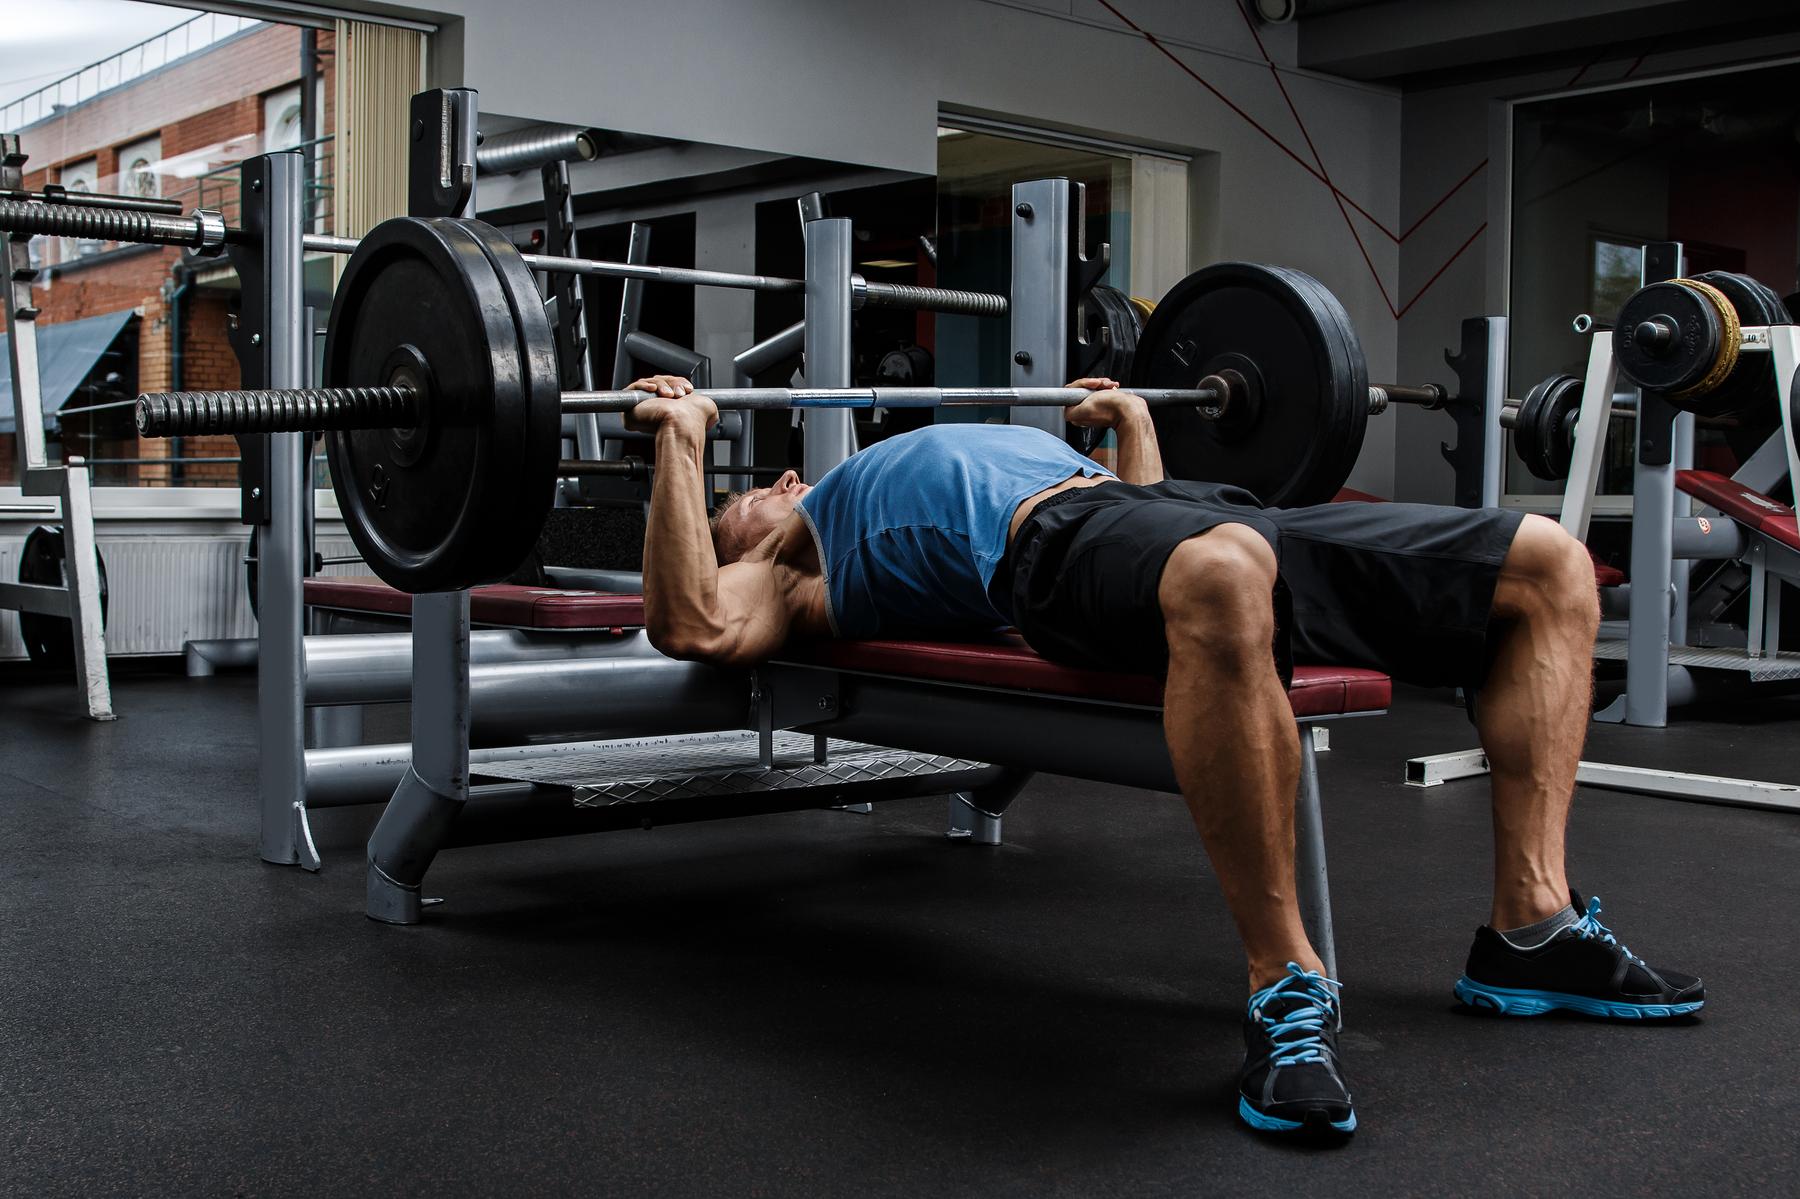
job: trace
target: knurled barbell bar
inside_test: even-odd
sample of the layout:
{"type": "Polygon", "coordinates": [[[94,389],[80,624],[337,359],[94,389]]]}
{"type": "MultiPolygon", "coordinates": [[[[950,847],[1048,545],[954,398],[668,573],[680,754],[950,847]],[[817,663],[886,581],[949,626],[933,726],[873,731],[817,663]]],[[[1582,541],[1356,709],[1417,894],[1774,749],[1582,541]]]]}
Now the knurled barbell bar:
{"type": "MultiPolygon", "coordinates": [[[[329,429],[328,451],[341,511],[364,559],[385,581],[412,592],[462,587],[506,576],[533,544],[554,495],[564,412],[624,411],[645,399],[643,392],[561,392],[555,344],[529,264],[500,232],[476,220],[396,218],[370,231],[345,266],[329,323],[323,389],[143,396],[138,415],[145,434],[329,429]]],[[[1149,400],[1170,475],[1243,485],[1271,505],[1321,502],[1335,495],[1355,462],[1369,413],[1397,401],[1438,407],[1447,399],[1441,388],[1369,388],[1359,341],[1340,305],[1322,285],[1297,271],[1225,262],[1194,273],[1160,302],[1143,332],[1128,385],[1149,400]]],[[[821,389],[774,388],[708,391],[722,407],[757,408],[952,405],[1070,405],[1090,394],[1076,389],[901,388],[821,389]]]]}
{"type": "MultiPolygon", "coordinates": [[[[380,386],[147,393],[136,398],[135,417],[139,435],[157,438],[214,434],[257,434],[387,428],[408,429],[423,425],[432,397],[428,388],[409,381],[380,386]]],[[[784,387],[700,388],[721,411],[748,410],[914,408],[995,406],[1014,407],[1071,407],[1095,394],[1085,388],[966,388],[892,387],[814,389],[784,387]]],[[[1152,407],[1180,405],[1196,406],[1204,419],[1225,419],[1234,404],[1249,404],[1247,379],[1237,371],[1202,378],[1194,388],[1134,388],[1132,392],[1152,407]]],[[[560,402],[564,414],[627,413],[653,396],[642,390],[561,391],[560,402]]],[[[1435,386],[1420,388],[1370,387],[1369,412],[1376,415],[1394,401],[1440,407],[1444,392],[1435,386]]],[[[410,365],[399,368],[415,379],[425,373],[410,365]]]]}
{"type": "MultiPolygon", "coordinates": [[[[249,234],[225,223],[220,213],[206,209],[183,214],[126,207],[0,199],[0,232],[187,247],[212,256],[247,240],[249,234]]],[[[804,293],[805,281],[783,277],[534,254],[521,255],[530,270],[555,274],[579,274],[777,293],[804,293]]],[[[950,315],[1005,316],[1009,309],[1008,298],[1000,294],[873,281],[852,273],[851,284],[853,307],[886,307],[939,312],[950,315]]],[[[321,253],[354,254],[360,239],[309,234],[302,237],[303,249],[321,253]]]]}

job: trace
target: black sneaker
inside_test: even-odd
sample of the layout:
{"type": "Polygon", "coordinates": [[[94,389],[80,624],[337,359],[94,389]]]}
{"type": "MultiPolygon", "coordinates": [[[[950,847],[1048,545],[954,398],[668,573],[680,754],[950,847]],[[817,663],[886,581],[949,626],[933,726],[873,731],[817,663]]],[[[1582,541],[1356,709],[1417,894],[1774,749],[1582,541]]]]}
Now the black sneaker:
{"type": "Polygon", "coordinates": [[[1350,1093],[1339,1066],[1336,1041],[1340,1018],[1336,992],[1341,984],[1289,962],[1287,977],[1254,993],[1249,999],[1245,1024],[1246,1056],[1239,1080],[1240,1091],[1239,1116],[1259,1131],[1321,1135],[1352,1133],[1357,1126],[1350,1093]]]}
{"type": "MultiPolygon", "coordinates": [[[[1674,971],[1653,968],[1622,945],[1598,919],[1602,907],[1597,897],[1586,903],[1584,916],[1539,946],[1517,949],[1489,927],[1478,927],[1463,977],[1455,984],[1454,995],[1466,1005],[1506,1015],[1536,1015],[1559,1008],[1614,1019],[1658,1019],[1690,1014],[1704,1006],[1704,990],[1700,979],[1674,971]]],[[[1580,894],[1571,894],[1576,910],[1584,908],[1580,894]]]]}

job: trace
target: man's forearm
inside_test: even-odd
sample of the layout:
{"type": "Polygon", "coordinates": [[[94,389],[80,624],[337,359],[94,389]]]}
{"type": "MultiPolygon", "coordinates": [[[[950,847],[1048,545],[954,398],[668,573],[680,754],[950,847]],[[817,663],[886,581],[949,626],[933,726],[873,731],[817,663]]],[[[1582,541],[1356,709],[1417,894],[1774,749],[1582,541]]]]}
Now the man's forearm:
{"type": "Polygon", "coordinates": [[[1117,475],[1124,482],[1140,485],[1146,485],[1162,481],[1165,476],[1155,429],[1146,406],[1126,416],[1115,428],[1117,436],[1117,475]]]}
{"type": "Polygon", "coordinates": [[[644,593],[647,621],[653,641],[672,653],[701,644],[718,632],[718,565],[703,497],[702,459],[706,446],[705,434],[678,424],[664,424],[656,432],[656,470],[647,525],[644,558],[644,593]]]}

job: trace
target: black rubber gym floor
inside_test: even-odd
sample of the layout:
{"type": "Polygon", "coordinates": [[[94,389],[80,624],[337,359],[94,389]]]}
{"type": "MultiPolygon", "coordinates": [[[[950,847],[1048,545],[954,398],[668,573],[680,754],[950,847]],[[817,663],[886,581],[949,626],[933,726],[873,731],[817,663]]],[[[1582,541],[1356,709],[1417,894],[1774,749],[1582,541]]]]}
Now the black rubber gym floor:
{"type": "MultiPolygon", "coordinates": [[[[448,900],[416,928],[379,927],[362,917],[365,810],[320,814],[321,876],[259,864],[254,853],[254,681],[245,676],[189,681],[155,669],[120,672],[114,725],[81,721],[69,683],[12,669],[0,674],[0,1184],[7,1195],[1017,1195],[1794,1193],[1800,1186],[1796,917],[1800,914],[1800,817],[1589,791],[1578,799],[1571,868],[1634,950],[1706,977],[1707,1012],[1684,1026],[1610,1026],[1575,1018],[1497,1019],[1460,1010],[1449,993],[1488,893],[1488,810],[1480,781],[1414,791],[1399,784],[1404,757],[1470,745],[1464,717],[1436,694],[1403,693],[1387,718],[1339,722],[1321,766],[1348,1024],[1343,1044],[1364,1128],[1347,1147],[1315,1151],[1270,1143],[1240,1127],[1232,1110],[1243,984],[1236,939],[1185,813],[1176,798],[1044,777],[1015,806],[1002,849],[946,844],[940,800],[891,803],[870,816],[822,812],[446,853],[427,887],[448,900]]],[[[1665,732],[1596,728],[1588,756],[1699,771],[1800,778],[1800,710],[1783,719],[1690,721],[1665,732]]]]}

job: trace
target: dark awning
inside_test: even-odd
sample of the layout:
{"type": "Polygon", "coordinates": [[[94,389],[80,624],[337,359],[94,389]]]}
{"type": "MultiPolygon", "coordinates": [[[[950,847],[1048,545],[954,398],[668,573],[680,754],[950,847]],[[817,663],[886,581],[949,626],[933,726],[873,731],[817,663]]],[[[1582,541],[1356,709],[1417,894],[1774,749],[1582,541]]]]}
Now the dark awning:
{"type": "MultiPolygon", "coordinates": [[[[39,325],[36,331],[43,410],[52,419],[57,410],[90,375],[101,358],[136,313],[129,309],[74,321],[39,325]]],[[[0,333],[0,433],[15,433],[14,399],[9,338],[0,333]]]]}

